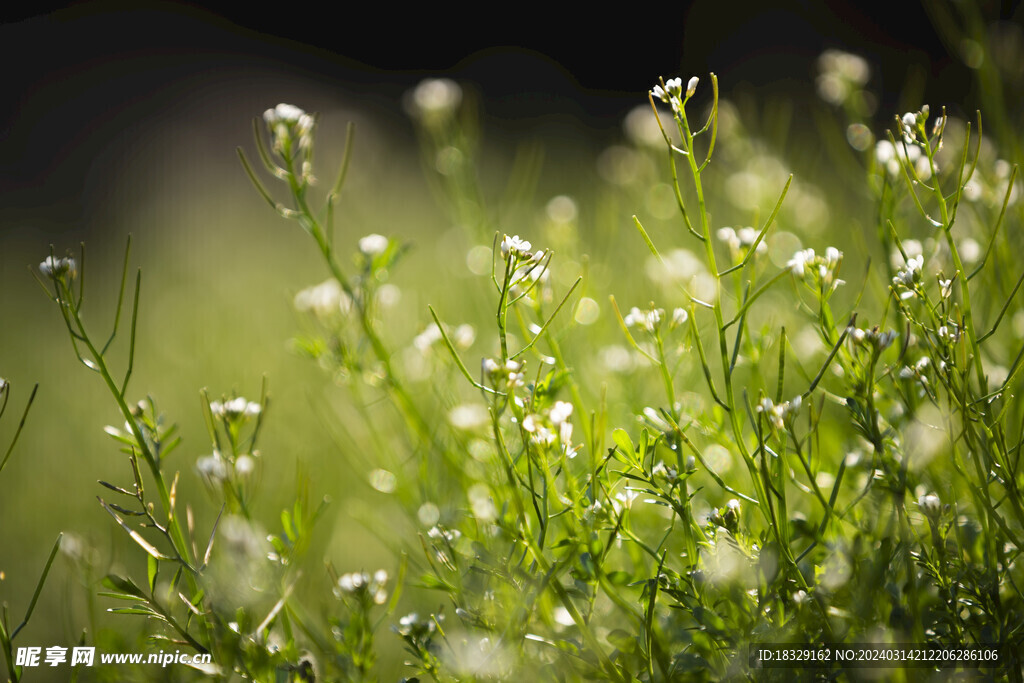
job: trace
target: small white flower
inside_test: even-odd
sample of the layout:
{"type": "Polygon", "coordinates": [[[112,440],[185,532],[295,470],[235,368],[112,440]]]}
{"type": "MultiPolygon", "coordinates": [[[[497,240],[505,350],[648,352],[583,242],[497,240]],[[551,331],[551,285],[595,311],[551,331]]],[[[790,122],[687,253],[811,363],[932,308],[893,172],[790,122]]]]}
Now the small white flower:
{"type": "Polygon", "coordinates": [[[797,251],[791,259],[787,262],[786,266],[790,269],[792,273],[798,277],[804,277],[806,265],[813,261],[815,257],[815,251],[811,248],[797,251]]]}
{"type": "Polygon", "coordinates": [[[741,242],[739,237],[735,229],[731,227],[724,227],[719,229],[716,233],[719,240],[729,245],[730,249],[736,250],[740,248],[741,242]]]}
{"type": "Polygon", "coordinates": [[[634,306],[623,320],[627,327],[638,327],[652,333],[661,321],[665,310],[653,308],[643,311],[634,306]]]}
{"type": "Polygon", "coordinates": [[[688,321],[689,317],[688,311],[683,308],[675,308],[673,311],[670,326],[673,328],[683,325],[688,321]]]}
{"type": "Polygon", "coordinates": [[[299,123],[301,119],[308,115],[301,109],[293,105],[282,103],[273,108],[265,111],[264,118],[268,124],[273,125],[281,122],[294,124],[299,123]]]}
{"type": "Polygon", "coordinates": [[[679,77],[667,80],[663,89],[660,85],[655,85],[652,91],[655,97],[668,104],[673,97],[679,97],[682,93],[682,81],[679,77]]]}
{"type": "Polygon", "coordinates": [[[212,455],[201,457],[196,462],[196,469],[202,476],[212,483],[217,483],[227,479],[227,465],[224,459],[220,457],[219,452],[215,451],[212,455]]]}
{"type": "Polygon", "coordinates": [[[461,349],[467,349],[472,345],[475,340],[476,334],[475,328],[469,324],[460,324],[451,336],[454,345],[461,349]]]}
{"type": "Polygon", "coordinates": [[[422,353],[426,353],[432,346],[443,338],[442,332],[436,323],[431,323],[427,328],[413,339],[413,346],[422,353]]]}
{"type": "Polygon", "coordinates": [[[425,79],[416,86],[407,100],[407,107],[411,114],[420,117],[440,118],[450,116],[458,107],[462,100],[463,95],[461,87],[454,80],[443,78],[437,79],[425,79]]]}
{"type": "Polygon", "coordinates": [[[909,258],[905,269],[898,272],[896,276],[892,279],[894,285],[897,285],[912,289],[914,284],[920,279],[920,274],[923,267],[924,259],[923,254],[918,256],[909,258]]]}
{"type": "Polygon", "coordinates": [[[71,278],[75,278],[77,274],[77,269],[75,259],[68,257],[59,258],[52,256],[48,256],[39,266],[39,270],[44,276],[52,278],[60,278],[66,276],[71,278]]]}
{"type": "Polygon", "coordinates": [[[371,257],[379,255],[385,252],[389,245],[389,238],[378,234],[371,234],[361,238],[358,242],[359,251],[366,255],[371,257]]]}
{"type": "Polygon", "coordinates": [[[776,404],[769,398],[763,398],[756,408],[757,412],[764,414],[772,425],[777,429],[784,429],[787,424],[791,424],[793,417],[799,413],[802,405],[802,397],[798,395],[789,401],[776,404]]]}
{"type": "Polygon", "coordinates": [[[350,311],[352,303],[351,299],[342,289],[337,280],[331,278],[318,285],[304,289],[297,293],[293,303],[296,309],[301,312],[312,311],[317,318],[325,319],[338,314],[345,315],[350,311]]]}
{"type": "MultiPolygon", "coordinates": [[[[264,118],[271,133],[276,151],[280,153],[289,142],[297,135],[299,149],[308,152],[312,145],[312,131],[314,124],[314,118],[294,105],[282,103],[271,109],[265,111],[264,118]]],[[[303,176],[309,178],[309,170],[304,161],[303,168],[303,176]]]]}
{"type": "Polygon", "coordinates": [[[549,413],[549,417],[553,423],[557,425],[566,422],[573,412],[573,404],[563,401],[557,401],[551,409],[549,413]]]}
{"type": "Polygon", "coordinates": [[[255,461],[253,457],[247,454],[243,454],[236,459],[234,467],[236,474],[242,477],[245,477],[251,474],[255,469],[255,461]]]}
{"type": "Polygon", "coordinates": [[[918,500],[918,505],[924,515],[933,518],[940,516],[942,509],[942,503],[938,496],[931,494],[921,495],[918,500]]]}
{"type": "Polygon", "coordinates": [[[510,252],[517,258],[532,259],[533,255],[530,251],[532,244],[528,241],[520,239],[518,235],[511,236],[505,235],[501,245],[501,251],[503,256],[507,258],[510,252]]]}
{"type": "Polygon", "coordinates": [[[639,492],[631,488],[627,488],[624,490],[616,494],[615,499],[616,500],[624,505],[627,509],[631,508],[633,501],[639,496],[639,492]]]}
{"type": "Polygon", "coordinates": [[[688,98],[692,97],[694,94],[699,81],[698,77],[695,76],[690,78],[687,85],[686,96],[688,98]]]}
{"type": "Polygon", "coordinates": [[[738,499],[733,498],[728,501],[726,507],[730,510],[737,513],[741,510],[741,505],[738,499]]]}

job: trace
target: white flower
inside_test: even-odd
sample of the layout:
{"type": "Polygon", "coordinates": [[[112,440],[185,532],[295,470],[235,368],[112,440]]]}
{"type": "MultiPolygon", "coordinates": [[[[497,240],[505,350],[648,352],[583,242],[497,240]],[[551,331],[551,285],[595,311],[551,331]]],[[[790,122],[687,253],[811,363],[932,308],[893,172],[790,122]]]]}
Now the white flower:
{"type": "Polygon", "coordinates": [[[776,405],[770,398],[763,398],[756,408],[757,412],[764,414],[771,424],[777,429],[782,429],[789,423],[791,423],[793,417],[799,413],[802,405],[802,396],[798,395],[789,401],[786,401],[776,405]]]}
{"type": "Polygon", "coordinates": [[[443,117],[452,114],[462,101],[462,88],[451,79],[441,78],[439,79],[426,79],[420,82],[412,92],[409,100],[411,113],[423,117],[443,117]]]}
{"type": "Polygon", "coordinates": [[[461,349],[466,349],[473,345],[476,335],[475,328],[469,324],[460,324],[451,336],[454,344],[461,349]]]}
{"type": "Polygon", "coordinates": [[[212,455],[201,457],[196,462],[196,469],[202,476],[212,483],[220,482],[227,479],[227,466],[225,460],[221,458],[219,452],[215,451],[212,455]]]}
{"type": "Polygon", "coordinates": [[[250,475],[255,470],[255,461],[253,457],[247,454],[243,454],[237,458],[234,465],[236,474],[243,477],[250,475]]]}
{"type": "Polygon", "coordinates": [[[792,273],[798,277],[804,277],[805,273],[805,266],[814,260],[815,256],[815,251],[811,248],[797,251],[791,259],[787,262],[786,266],[790,269],[792,273]]]}
{"type": "Polygon", "coordinates": [[[692,97],[694,94],[699,81],[698,77],[695,76],[690,78],[687,85],[686,96],[688,98],[692,97]]]}
{"type": "Polygon", "coordinates": [[[505,235],[501,245],[502,256],[506,257],[511,253],[517,258],[531,259],[533,255],[530,251],[532,244],[528,241],[520,239],[518,235],[511,236],[505,235]]]}
{"type": "Polygon", "coordinates": [[[436,323],[431,323],[427,328],[413,339],[413,346],[422,353],[426,353],[434,344],[443,338],[442,332],[436,323]]]}
{"type": "MultiPolygon", "coordinates": [[[[314,124],[313,117],[294,105],[282,103],[273,108],[265,111],[264,118],[273,137],[275,150],[281,152],[286,142],[290,142],[294,135],[297,135],[299,148],[307,152],[312,144],[312,131],[314,124]]],[[[309,177],[308,169],[304,162],[303,169],[303,175],[309,177]]]]}
{"type": "Polygon", "coordinates": [[[69,257],[57,258],[53,256],[48,256],[39,266],[39,270],[44,276],[52,278],[60,278],[66,276],[73,278],[77,275],[76,263],[74,259],[69,257]]]}
{"type": "Polygon", "coordinates": [[[942,503],[938,496],[931,494],[921,495],[918,500],[918,504],[923,514],[924,514],[928,517],[937,517],[941,514],[942,508],[942,503]]]}
{"type": "Polygon", "coordinates": [[[361,238],[358,242],[359,251],[366,255],[371,257],[379,255],[385,252],[389,245],[389,238],[378,234],[371,234],[361,238]]]}
{"type": "Polygon", "coordinates": [[[909,258],[905,269],[898,272],[896,276],[892,279],[894,285],[902,286],[912,290],[914,283],[920,279],[920,274],[923,267],[924,258],[922,254],[917,256],[909,258]]]}
{"type": "Polygon", "coordinates": [[[741,241],[735,229],[731,227],[724,227],[719,229],[716,233],[719,240],[729,245],[730,249],[737,250],[741,245],[741,241]]]}
{"type": "Polygon", "coordinates": [[[211,401],[210,406],[211,413],[215,418],[231,421],[254,416],[260,413],[262,408],[259,403],[247,401],[244,397],[237,397],[233,399],[225,401],[211,401]]]}
{"type": "Polygon", "coordinates": [[[264,114],[264,119],[268,124],[273,125],[280,122],[289,123],[298,123],[304,117],[309,116],[301,109],[293,105],[282,103],[273,108],[266,110],[264,114]]]}
{"type": "Polygon", "coordinates": [[[634,306],[624,319],[624,322],[627,327],[638,327],[648,332],[653,332],[661,320],[664,314],[664,310],[652,308],[648,310],[643,311],[634,306]]]}
{"type": "Polygon", "coordinates": [[[296,309],[301,312],[311,311],[320,319],[328,318],[339,313],[343,315],[347,314],[351,308],[352,300],[342,289],[337,280],[331,278],[318,285],[304,289],[297,293],[293,302],[296,309]]]}
{"type": "Polygon", "coordinates": [[[683,325],[688,321],[689,317],[687,310],[683,308],[675,308],[673,311],[670,326],[673,328],[683,325]]]}
{"type": "Polygon", "coordinates": [[[549,413],[549,417],[553,423],[557,425],[567,421],[573,412],[573,404],[563,401],[557,401],[551,409],[549,413]]]}
{"type": "Polygon", "coordinates": [[[377,570],[372,577],[367,572],[353,572],[342,575],[338,580],[338,589],[336,593],[339,597],[343,594],[355,595],[364,594],[371,598],[374,603],[379,605],[384,603],[387,598],[385,587],[389,578],[386,570],[377,570]]]}
{"type": "Polygon", "coordinates": [[[659,85],[655,85],[652,91],[655,97],[668,104],[673,96],[678,97],[682,94],[682,81],[679,77],[665,81],[665,87],[663,88],[659,85]]]}

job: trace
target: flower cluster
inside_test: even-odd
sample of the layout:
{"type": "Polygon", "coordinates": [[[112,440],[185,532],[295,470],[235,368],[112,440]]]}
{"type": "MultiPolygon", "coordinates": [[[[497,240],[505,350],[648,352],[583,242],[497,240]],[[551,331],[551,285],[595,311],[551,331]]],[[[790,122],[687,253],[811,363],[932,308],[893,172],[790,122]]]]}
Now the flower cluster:
{"type": "Polygon", "coordinates": [[[897,334],[894,330],[889,330],[883,333],[878,325],[870,329],[854,328],[849,331],[849,335],[855,345],[861,346],[868,345],[880,351],[884,350],[890,346],[896,338],[897,334]]]}
{"type": "Polygon", "coordinates": [[[623,321],[627,327],[636,327],[652,334],[660,324],[665,314],[664,309],[656,308],[652,303],[650,308],[646,310],[642,310],[636,307],[632,307],[629,313],[624,317],[623,321]]]}
{"type": "Polygon", "coordinates": [[[311,311],[319,319],[323,321],[336,317],[340,314],[343,318],[349,313],[352,307],[352,299],[344,292],[336,279],[331,278],[319,284],[302,290],[296,294],[293,303],[296,309],[301,312],[311,311]]]}
{"type": "Polygon", "coordinates": [[[215,418],[227,422],[234,422],[252,417],[258,415],[262,409],[260,403],[249,401],[243,397],[237,397],[230,400],[218,401],[212,401],[209,405],[211,413],[215,418]]]}
{"type": "MultiPolygon", "coordinates": [[[[730,249],[733,253],[745,252],[753,245],[758,235],[758,231],[751,227],[742,227],[737,229],[730,227],[723,227],[718,230],[716,234],[719,240],[729,245],[730,249]]],[[[758,245],[756,249],[757,253],[763,253],[767,251],[767,244],[762,240],[758,245]]]]}
{"type": "Polygon", "coordinates": [[[758,413],[764,414],[771,424],[777,429],[782,430],[788,425],[792,423],[793,418],[798,414],[802,406],[802,396],[797,396],[790,400],[775,404],[771,399],[766,397],[761,400],[756,409],[758,413]]]}
{"type": "Polygon", "coordinates": [[[934,519],[940,516],[942,511],[942,504],[940,498],[934,494],[922,494],[917,501],[920,509],[925,516],[929,518],[934,519]]]}
{"type": "Polygon", "coordinates": [[[884,139],[877,142],[875,148],[875,159],[880,166],[885,168],[887,173],[894,177],[899,175],[901,171],[901,164],[911,168],[916,176],[922,180],[928,180],[931,176],[931,167],[928,157],[921,150],[919,146],[911,144],[893,144],[890,140],[884,139]]]}
{"type": "Polygon", "coordinates": [[[558,401],[548,410],[527,415],[523,420],[522,429],[530,435],[530,440],[536,444],[546,446],[559,443],[563,453],[572,458],[582,446],[573,447],[571,441],[573,426],[570,420],[573,409],[573,404],[562,401],[558,401]]]}
{"type": "Polygon", "coordinates": [[[525,376],[524,369],[525,363],[507,359],[503,364],[492,358],[483,359],[482,365],[483,375],[496,387],[505,386],[509,391],[525,386],[525,376]]]}
{"type": "Polygon", "coordinates": [[[500,246],[502,256],[507,259],[511,253],[514,262],[527,261],[535,260],[538,254],[542,254],[543,252],[534,253],[530,251],[532,247],[531,242],[521,239],[518,235],[510,236],[505,234],[500,246]]]}
{"type": "Polygon", "coordinates": [[[362,237],[358,242],[358,248],[361,253],[371,259],[384,253],[389,247],[390,241],[387,237],[377,234],[372,234],[362,237]]]}
{"type": "Polygon", "coordinates": [[[315,122],[313,117],[298,107],[288,104],[281,103],[274,108],[265,110],[264,119],[272,136],[274,151],[283,156],[289,156],[295,143],[300,151],[308,154],[312,146],[312,134],[315,122]]]}
{"type": "Polygon", "coordinates": [[[663,84],[655,85],[651,91],[651,93],[654,97],[671,106],[674,112],[679,113],[683,103],[694,95],[699,82],[699,78],[695,76],[690,78],[687,84],[684,96],[681,78],[677,77],[664,82],[663,84]]]}
{"type": "Polygon", "coordinates": [[[818,256],[812,248],[797,251],[786,265],[794,276],[802,279],[809,277],[817,281],[824,292],[830,293],[846,282],[836,277],[844,254],[834,247],[827,247],[824,256],[818,256]]]}
{"type": "Polygon", "coordinates": [[[77,275],[77,266],[75,260],[70,257],[65,257],[59,258],[52,256],[48,256],[39,266],[40,274],[52,279],[74,279],[77,275]]]}
{"type": "MultiPolygon", "coordinates": [[[[470,347],[476,339],[476,330],[471,324],[461,324],[452,330],[445,324],[444,332],[456,347],[464,350],[470,347]]],[[[442,331],[436,323],[430,323],[423,331],[414,338],[412,344],[419,352],[426,354],[438,342],[443,338],[442,331]]]]}
{"type": "Polygon", "coordinates": [[[924,133],[924,125],[928,117],[930,109],[926,103],[918,112],[907,112],[900,118],[901,126],[901,132],[904,140],[908,145],[915,144],[924,144],[927,140],[924,133]]]}
{"type": "Polygon", "coordinates": [[[443,78],[424,79],[411,91],[406,95],[406,109],[410,115],[427,123],[435,123],[449,119],[455,112],[461,103],[463,98],[462,89],[454,80],[443,78]]]}
{"type": "Polygon", "coordinates": [[[369,600],[378,605],[384,604],[388,597],[386,586],[389,576],[386,570],[381,569],[371,574],[364,572],[358,572],[346,573],[339,577],[335,593],[340,599],[347,596],[362,600],[369,600]]]}
{"type": "Polygon", "coordinates": [[[924,260],[923,254],[908,258],[906,267],[898,272],[896,276],[893,277],[892,282],[895,287],[906,289],[900,295],[900,299],[907,299],[913,297],[915,293],[916,284],[920,281],[924,260]]]}
{"type": "Polygon", "coordinates": [[[418,641],[436,632],[437,626],[434,620],[443,621],[444,615],[442,614],[425,618],[421,618],[418,613],[413,612],[399,619],[399,625],[395,630],[403,637],[418,641]]]}

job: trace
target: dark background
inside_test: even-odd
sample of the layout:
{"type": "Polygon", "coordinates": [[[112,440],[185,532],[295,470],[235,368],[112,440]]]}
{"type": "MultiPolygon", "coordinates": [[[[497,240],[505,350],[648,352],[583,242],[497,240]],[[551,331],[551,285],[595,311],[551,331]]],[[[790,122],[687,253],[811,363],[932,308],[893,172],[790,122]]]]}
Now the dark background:
{"type": "MultiPolygon", "coordinates": [[[[4,187],[15,181],[11,165],[31,174],[44,172],[43,161],[19,148],[17,139],[44,125],[56,149],[70,133],[69,112],[96,126],[130,103],[149,102],[155,115],[162,101],[152,96],[174,91],[175,84],[216,69],[285,65],[290,70],[351,88],[373,89],[378,96],[396,96],[425,75],[445,74],[476,83],[492,115],[510,118],[536,116],[553,110],[566,111],[590,121],[620,117],[656,77],[716,72],[724,84],[799,91],[814,79],[809,65],[827,47],[862,53],[874,67],[872,85],[881,95],[881,110],[892,109],[910,68],[923,70],[933,100],[962,101],[970,96],[970,73],[933,25],[935,14],[949,14],[955,3],[865,3],[846,0],[787,0],[780,2],[701,0],[665,5],[620,5],[614,12],[592,9],[569,12],[548,6],[496,3],[465,10],[436,3],[411,3],[406,7],[385,3],[334,4],[272,3],[260,9],[251,3],[115,2],[96,0],[70,4],[10,3],[0,18],[0,57],[5,65],[0,121],[4,187]]],[[[981,2],[986,19],[1021,23],[1020,2],[981,2]]]]}

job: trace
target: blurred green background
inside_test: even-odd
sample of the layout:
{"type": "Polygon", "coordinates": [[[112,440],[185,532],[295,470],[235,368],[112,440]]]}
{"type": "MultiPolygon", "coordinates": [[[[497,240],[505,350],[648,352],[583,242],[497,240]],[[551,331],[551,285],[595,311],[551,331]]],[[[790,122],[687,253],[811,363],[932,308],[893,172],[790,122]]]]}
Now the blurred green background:
{"type": "MultiPolygon", "coordinates": [[[[99,3],[11,19],[0,28],[12,88],[4,108],[0,233],[0,375],[12,383],[11,405],[0,426],[0,445],[6,447],[34,382],[40,390],[17,449],[0,477],[0,597],[19,621],[53,540],[61,532],[84,554],[96,578],[115,567],[133,575],[144,571],[140,558],[96,501],[99,479],[125,485],[130,475],[125,458],[101,428],[120,420],[99,379],[76,362],[59,315],[29,274],[46,255],[87,244],[87,320],[100,337],[111,322],[126,235],[133,234],[132,263],[144,271],[132,397],[153,396],[160,410],[180,425],[183,444],[172,458],[182,475],[182,501],[194,507],[198,529],[208,529],[218,511],[194,470],[195,459],[211,452],[200,410],[199,390],[257,398],[266,375],[272,400],[262,441],[261,511],[268,530],[292,497],[298,464],[313,476],[312,494],[334,499],[314,550],[345,571],[395,566],[388,544],[358,521],[379,514],[378,529],[401,523],[366,479],[372,464],[360,460],[359,443],[330,425],[355,420],[344,391],[291,349],[289,341],[303,324],[291,305],[296,292],[328,276],[309,242],[297,227],[268,211],[242,172],[233,149],[240,144],[252,154],[251,121],[269,107],[285,101],[319,113],[318,175],[332,179],[349,120],[357,127],[351,174],[339,214],[339,244],[378,232],[414,246],[393,276],[402,298],[387,314],[387,336],[395,349],[405,346],[429,323],[428,302],[450,323],[485,320],[488,293],[465,263],[470,242],[425,180],[419,142],[402,107],[402,94],[425,75],[453,75],[481,110],[481,185],[488,196],[498,197],[518,154],[544,154],[534,193],[489,211],[490,227],[552,247],[566,266],[563,290],[592,257],[588,294],[602,306],[594,338],[613,340],[616,329],[605,302],[612,291],[624,308],[651,300],[645,250],[630,222],[636,212],[661,243],[675,246],[675,211],[661,153],[645,148],[628,116],[658,77],[719,71],[735,144],[722,143],[722,167],[753,173],[714,207],[716,225],[752,225],[767,212],[790,171],[798,176],[779,226],[816,247],[833,244],[851,253],[870,253],[860,227],[871,223],[864,193],[844,191],[859,171],[849,160],[838,116],[814,98],[815,60],[823,47],[837,46],[873,56],[876,122],[912,107],[952,99],[968,112],[981,96],[955,45],[942,47],[941,30],[922,23],[909,38],[885,24],[859,38],[840,28],[847,7],[811,10],[797,3],[780,11],[804,20],[802,43],[783,33],[725,54],[722,45],[683,51],[684,35],[699,31],[743,37],[759,15],[736,12],[733,25],[704,2],[677,11],[662,37],[619,26],[625,45],[651,61],[621,59],[604,80],[536,44],[531,50],[460,43],[443,57],[401,42],[416,27],[403,21],[377,65],[357,62],[371,41],[325,47],[314,18],[307,16],[308,44],[282,19],[277,37],[266,26],[173,4],[151,5],[132,13],[99,3]],[[558,220],[557,196],[571,197],[579,214],[570,221],[558,220]],[[21,70],[16,50],[31,44],[46,54],[21,70]],[[147,32],[176,38],[145,46],[147,32]]],[[[31,624],[17,639],[23,645],[69,644],[95,625],[73,562],[57,561],[31,624]]],[[[1021,48],[1019,16],[998,3],[985,8],[1005,35],[1010,64],[1021,48]]],[[[569,41],[601,68],[616,29],[606,25],[592,41],[569,41]]],[[[639,388],[627,375],[610,394],[624,401],[639,388]]],[[[491,352],[483,338],[465,355],[470,365],[491,352]]],[[[1010,111],[1019,111],[1019,72],[1008,86],[1010,111]]],[[[100,621],[131,634],[131,620],[100,621]]],[[[123,369],[126,334],[113,355],[123,369]]],[[[788,259],[794,243],[777,247],[788,259]]],[[[916,7],[913,22],[929,18],[916,7]]],[[[503,34],[493,45],[515,43],[503,34]]],[[[109,606],[97,598],[95,614],[109,606]]]]}

